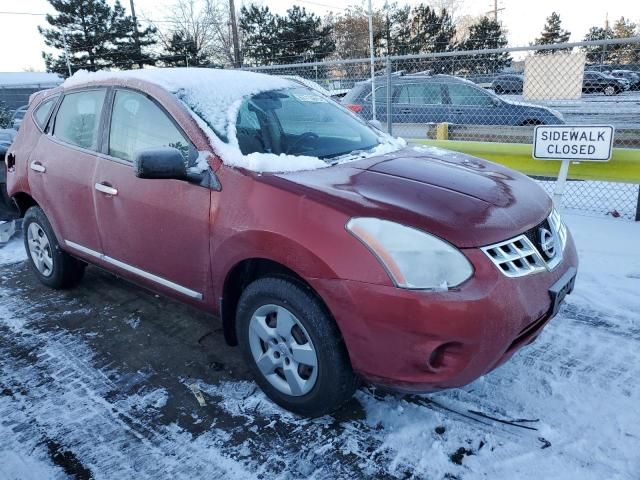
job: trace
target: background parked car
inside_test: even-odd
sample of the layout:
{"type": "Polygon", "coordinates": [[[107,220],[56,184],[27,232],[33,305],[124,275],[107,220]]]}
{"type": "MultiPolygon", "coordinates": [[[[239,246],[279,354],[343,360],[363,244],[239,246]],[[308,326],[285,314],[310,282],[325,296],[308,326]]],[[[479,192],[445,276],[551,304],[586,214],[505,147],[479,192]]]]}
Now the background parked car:
{"type": "Polygon", "coordinates": [[[15,110],[12,115],[11,119],[10,124],[13,129],[18,130],[20,126],[28,108],[28,105],[24,105],[15,110]]]}
{"type": "Polygon", "coordinates": [[[13,201],[8,198],[6,187],[7,176],[6,165],[4,159],[7,152],[14,140],[17,132],[12,129],[0,129],[0,244],[8,240],[9,235],[7,227],[6,220],[12,220],[16,217],[16,213],[14,206],[13,201]]]}
{"type": "Polygon", "coordinates": [[[491,87],[496,94],[511,93],[520,94],[523,92],[524,76],[517,74],[506,74],[498,76],[492,83],[491,87]]]}
{"type": "MultiPolygon", "coordinates": [[[[507,101],[467,80],[447,75],[426,76],[422,75],[408,75],[393,77],[392,94],[392,123],[438,123],[445,122],[459,124],[492,125],[524,125],[561,124],[565,121],[560,113],[548,108],[519,102],[507,101]]],[[[365,81],[357,84],[342,100],[343,104],[367,120],[372,120],[371,81],[365,81]]],[[[376,88],[377,118],[383,122],[387,120],[387,87],[385,79],[379,79],[380,85],[376,88]]]]}
{"type": "Polygon", "coordinates": [[[623,79],[627,80],[630,84],[630,90],[640,90],[640,74],[637,73],[630,70],[613,70],[609,75],[617,79],[623,79]]]}
{"type": "Polygon", "coordinates": [[[584,71],[582,92],[587,93],[603,93],[606,95],[616,95],[624,91],[625,89],[624,83],[617,79],[606,75],[600,72],[592,71],[584,71]]]}
{"type": "Polygon", "coordinates": [[[12,129],[0,129],[0,160],[4,161],[4,157],[10,145],[12,144],[16,134],[16,130],[12,129]]]}

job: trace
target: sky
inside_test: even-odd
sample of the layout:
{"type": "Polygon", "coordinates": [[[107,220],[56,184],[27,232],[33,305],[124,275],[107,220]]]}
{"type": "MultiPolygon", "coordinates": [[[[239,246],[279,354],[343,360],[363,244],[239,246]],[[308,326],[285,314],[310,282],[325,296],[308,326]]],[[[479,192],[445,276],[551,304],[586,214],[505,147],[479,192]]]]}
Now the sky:
{"type": "MultiPolygon", "coordinates": [[[[534,1],[514,0],[499,0],[499,7],[504,8],[499,14],[499,18],[508,31],[509,46],[527,45],[540,34],[546,18],[554,9],[559,13],[563,21],[563,26],[571,32],[571,41],[578,41],[582,39],[589,28],[594,25],[604,26],[607,13],[611,23],[622,15],[640,24],[640,2],[629,0],[586,1],[582,0],[538,0],[534,1]]],[[[45,24],[43,15],[28,15],[24,13],[54,13],[47,0],[0,0],[0,32],[2,32],[3,46],[0,55],[0,72],[32,70],[40,71],[44,70],[44,63],[40,54],[45,47],[36,26],[45,24]],[[19,12],[22,14],[11,14],[6,12],[19,12]]],[[[338,12],[344,9],[346,5],[359,5],[364,0],[268,0],[259,0],[255,3],[268,4],[270,8],[278,13],[283,13],[294,4],[298,4],[320,15],[324,15],[330,11],[338,12]]],[[[135,0],[135,6],[138,17],[159,20],[166,19],[172,0],[135,0]]],[[[462,6],[457,14],[481,15],[488,12],[493,6],[493,0],[461,0],[462,6]]],[[[373,0],[374,7],[384,5],[385,0],[373,0]]],[[[407,0],[410,5],[419,4],[420,0],[407,0]]],[[[125,7],[129,8],[129,0],[121,0],[125,7]]],[[[243,4],[242,0],[236,0],[237,9],[243,4]]],[[[425,3],[439,3],[425,0],[425,3]]],[[[247,0],[243,3],[252,3],[247,0]]]]}

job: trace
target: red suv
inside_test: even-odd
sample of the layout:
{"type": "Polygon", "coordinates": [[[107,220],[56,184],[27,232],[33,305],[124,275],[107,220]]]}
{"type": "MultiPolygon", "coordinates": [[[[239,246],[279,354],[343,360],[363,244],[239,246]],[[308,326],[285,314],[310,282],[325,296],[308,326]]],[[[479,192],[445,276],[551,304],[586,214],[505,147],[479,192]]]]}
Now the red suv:
{"type": "Polygon", "coordinates": [[[330,99],[291,81],[247,72],[199,69],[155,69],[126,72],[76,75],[60,87],[34,95],[15,142],[7,153],[8,191],[24,219],[25,245],[37,277],[51,288],[67,288],[79,283],[87,263],[95,264],[143,286],[171,296],[221,317],[227,342],[239,346],[260,387],[280,406],[311,417],[329,412],[350,398],[361,379],[405,391],[426,392],[464,385],[503,363],[518,349],[534,340],[572,289],[578,261],[572,238],[545,192],[526,176],[483,160],[437,149],[410,146],[373,128],[330,99]]]}

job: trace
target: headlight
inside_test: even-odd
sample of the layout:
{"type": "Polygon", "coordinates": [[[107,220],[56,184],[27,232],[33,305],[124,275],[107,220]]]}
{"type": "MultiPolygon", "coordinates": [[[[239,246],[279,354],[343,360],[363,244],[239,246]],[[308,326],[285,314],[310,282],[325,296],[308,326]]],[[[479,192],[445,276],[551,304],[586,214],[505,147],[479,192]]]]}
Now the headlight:
{"type": "Polygon", "coordinates": [[[563,121],[565,120],[563,113],[557,110],[549,108],[549,110],[552,114],[554,116],[560,120],[563,121]]]}
{"type": "Polygon", "coordinates": [[[473,268],[465,256],[454,246],[434,236],[416,229],[392,222],[375,218],[352,218],[345,227],[371,250],[385,268],[397,287],[411,289],[430,289],[445,290],[459,285],[472,276],[473,268]]]}

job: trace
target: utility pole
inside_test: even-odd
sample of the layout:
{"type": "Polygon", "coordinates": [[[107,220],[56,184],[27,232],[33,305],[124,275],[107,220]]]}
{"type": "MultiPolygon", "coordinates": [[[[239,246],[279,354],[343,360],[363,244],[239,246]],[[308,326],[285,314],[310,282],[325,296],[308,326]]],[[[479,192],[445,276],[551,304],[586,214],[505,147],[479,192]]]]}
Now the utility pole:
{"type": "Polygon", "coordinates": [[[234,55],[234,68],[240,68],[241,64],[239,42],[237,26],[236,19],[236,13],[235,9],[234,0],[229,0],[230,13],[230,17],[232,30],[232,36],[234,55]]]}
{"type": "MultiPolygon", "coordinates": [[[[608,39],[609,27],[609,23],[608,12],[606,12],[605,21],[604,40],[608,39]]],[[[601,62],[602,64],[606,63],[607,55],[607,46],[606,42],[603,46],[601,58],[601,62]]]]}
{"type": "Polygon", "coordinates": [[[139,33],[137,23],[137,19],[135,11],[134,0],[130,0],[130,6],[134,27],[133,36],[134,34],[134,42],[136,47],[136,51],[138,56],[138,65],[141,70],[144,65],[142,59],[142,55],[139,38],[139,33]]]}
{"type": "Polygon", "coordinates": [[[498,12],[505,10],[505,9],[506,8],[502,7],[499,8],[498,3],[499,5],[499,0],[494,0],[493,3],[492,9],[488,12],[487,11],[488,16],[489,14],[493,16],[495,22],[498,23],[498,12]]]}
{"type": "Polygon", "coordinates": [[[69,75],[70,76],[72,76],[72,71],[71,64],[69,56],[68,48],[66,38],[66,34],[64,29],[61,30],[62,34],[63,44],[65,55],[66,64],[68,69],[69,75]]]}
{"type": "MultiPolygon", "coordinates": [[[[373,19],[372,0],[368,0],[368,16],[369,36],[370,58],[371,89],[372,94],[371,96],[372,100],[373,116],[373,120],[377,120],[376,104],[375,85],[375,66],[374,53],[373,30],[373,19]]],[[[388,92],[390,92],[390,84],[387,88],[388,92]]]]}

